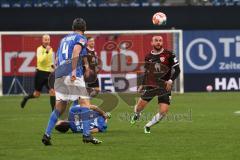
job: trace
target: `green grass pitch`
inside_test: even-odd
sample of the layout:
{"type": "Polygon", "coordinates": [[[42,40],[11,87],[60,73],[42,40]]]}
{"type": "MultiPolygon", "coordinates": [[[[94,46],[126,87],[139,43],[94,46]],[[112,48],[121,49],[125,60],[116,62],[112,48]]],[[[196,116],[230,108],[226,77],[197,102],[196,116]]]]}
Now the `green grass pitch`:
{"type": "MultiPolygon", "coordinates": [[[[142,119],[134,126],[129,125],[128,116],[133,109],[121,100],[116,108],[112,112],[112,117],[109,121],[107,133],[94,135],[103,141],[102,145],[82,144],[82,135],[69,133],[65,134],[61,134],[55,131],[53,132],[52,139],[53,146],[43,146],[41,139],[45,129],[50,113],[49,99],[48,96],[42,96],[38,99],[30,100],[25,109],[20,109],[19,104],[22,97],[18,96],[0,97],[0,160],[79,160],[83,159],[92,160],[102,159],[107,160],[122,159],[131,160],[152,159],[175,160],[213,160],[226,160],[239,159],[240,155],[240,115],[233,112],[240,110],[240,94],[236,92],[234,93],[188,93],[181,95],[174,95],[170,109],[169,116],[151,129],[152,134],[143,134],[143,127],[146,123],[157,110],[156,99],[152,101],[144,112],[142,119]]],[[[96,99],[94,103],[99,103],[96,99]]]]}

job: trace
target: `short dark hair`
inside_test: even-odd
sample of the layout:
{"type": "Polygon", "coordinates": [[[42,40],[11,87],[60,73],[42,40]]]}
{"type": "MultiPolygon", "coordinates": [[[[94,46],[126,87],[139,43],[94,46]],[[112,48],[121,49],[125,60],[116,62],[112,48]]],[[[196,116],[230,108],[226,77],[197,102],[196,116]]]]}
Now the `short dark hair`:
{"type": "Polygon", "coordinates": [[[74,19],[72,26],[73,31],[79,30],[83,32],[86,31],[86,23],[84,19],[82,18],[78,18],[74,19]]]}
{"type": "Polygon", "coordinates": [[[69,122],[61,122],[60,124],[55,126],[55,129],[60,132],[63,133],[65,133],[69,130],[70,126],[69,122]]]}

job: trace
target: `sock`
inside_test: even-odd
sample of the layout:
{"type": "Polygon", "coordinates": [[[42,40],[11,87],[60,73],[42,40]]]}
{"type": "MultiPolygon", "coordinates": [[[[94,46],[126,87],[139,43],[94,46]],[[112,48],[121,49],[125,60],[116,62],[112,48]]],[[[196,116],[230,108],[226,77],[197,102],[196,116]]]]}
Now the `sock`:
{"type": "Polygon", "coordinates": [[[90,120],[86,120],[82,122],[83,124],[83,135],[86,136],[90,136],[90,120]]]}
{"type": "Polygon", "coordinates": [[[81,111],[82,113],[81,112],[82,117],[81,115],[82,118],[83,128],[83,136],[90,136],[90,113],[91,113],[89,109],[84,107],[82,107],[81,111]]]}
{"type": "Polygon", "coordinates": [[[145,126],[148,127],[150,127],[154,125],[160,121],[163,117],[160,113],[157,113],[152,119],[152,120],[148,122],[145,126]]]}
{"type": "Polygon", "coordinates": [[[53,129],[60,115],[59,111],[55,109],[51,114],[49,120],[48,125],[46,129],[45,133],[47,136],[51,136],[52,129],[53,129]]]}
{"type": "Polygon", "coordinates": [[[27,99],[27,100],[33,98],[35,98],[33,94],[34,93],[30,94],[24,97],[27,99]]]}
{"type": "Polygon", "coordinates": [[[56,99],[55,96],[50,96],[50,103],[52,110],[53,111],[55,107],[55,103],[56,99]]]}
{"type": "Polygon", "coordinates": [[[137,111],[137,105],[135,105],[134,110],[134,112],[138,119],[140,117],[141,113],[142,112],[137,111]]]}

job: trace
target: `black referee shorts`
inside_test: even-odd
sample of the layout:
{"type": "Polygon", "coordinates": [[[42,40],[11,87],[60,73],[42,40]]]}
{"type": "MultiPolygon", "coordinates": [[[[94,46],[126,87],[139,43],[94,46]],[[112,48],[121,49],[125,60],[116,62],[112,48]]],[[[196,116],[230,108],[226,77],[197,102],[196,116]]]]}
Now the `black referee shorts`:
{"type": "Polygon", "coordinates": [[[43,87],[45,86],[49,91],[50,88],[48,84],[48,79],[51,72],[42,71],[38,70],[36,70],[35,79],[35,90],[41,92],[43,87]]]}
{"type": "Polygon", "coordinates": [[[141,98],[142,99],[148,102],[150,102],[156,95],[158,98],[158,104],[160,103],[164,103],[170,105],[171,93],[172,92],[168,92],[164,89],[162,89],[154,87],[152,87],[148,86],[144,88],[144,92],[142,93],[141,98]]]}

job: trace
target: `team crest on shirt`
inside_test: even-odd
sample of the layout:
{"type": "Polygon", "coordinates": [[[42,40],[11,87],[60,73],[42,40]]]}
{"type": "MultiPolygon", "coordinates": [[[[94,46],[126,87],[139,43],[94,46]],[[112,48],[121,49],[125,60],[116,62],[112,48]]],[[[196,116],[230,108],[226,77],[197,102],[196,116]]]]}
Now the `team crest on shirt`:
{"type": "Polygon", "coordinates": [[[85,43],[84,39],[81,39],[80,38],[79,43],[84,46],[85,44],[85,43]]]}
{"type": "Polygon", "coordinates": [[[160,61],[163,62],[165,61],[165,57],[160,57],[160,61]]]}

